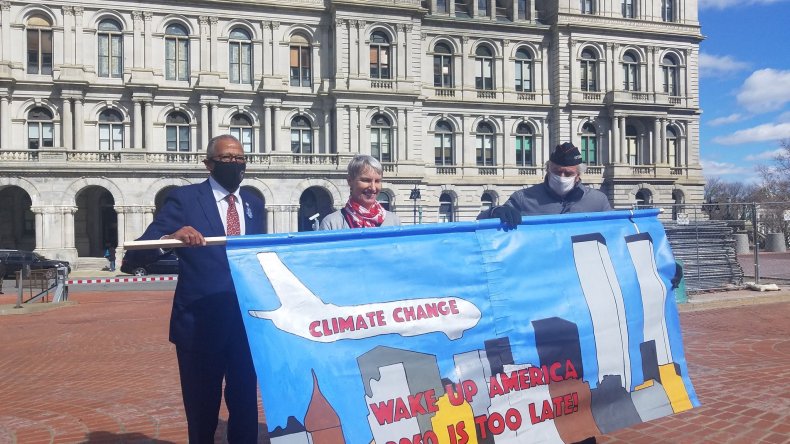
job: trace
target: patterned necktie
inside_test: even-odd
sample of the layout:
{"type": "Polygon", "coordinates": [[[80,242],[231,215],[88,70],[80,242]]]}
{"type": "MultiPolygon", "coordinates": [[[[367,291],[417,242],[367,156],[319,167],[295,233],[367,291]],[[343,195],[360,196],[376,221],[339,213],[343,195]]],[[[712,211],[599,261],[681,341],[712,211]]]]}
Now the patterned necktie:
{"type": "Polygon", "coordinates": [[[240,235],[240,224],[239,215],[236,208],[235,203],[235,197],[232,193],[226,196],[228,204],[226,223],[227,224],[226,233],[229,236],[240,235]]]}

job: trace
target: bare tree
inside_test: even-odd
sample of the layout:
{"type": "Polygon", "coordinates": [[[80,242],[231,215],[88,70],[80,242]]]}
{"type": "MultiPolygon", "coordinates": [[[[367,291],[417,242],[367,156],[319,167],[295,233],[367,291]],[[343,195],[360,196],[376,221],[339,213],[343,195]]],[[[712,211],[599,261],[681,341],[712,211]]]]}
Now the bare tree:
{"type": "Polygon", "coordinates": [[[772,163],[757,167],[762,180],[758,201],[762,202],[760,214],[761,228],[764,232],[777,233],[783,233],[786,242],[790,241],[790,222],[785,220],[790,210],[790,139],[785,139],[780,142],[781,150],[779,154],[775,156],[772,163]]]}

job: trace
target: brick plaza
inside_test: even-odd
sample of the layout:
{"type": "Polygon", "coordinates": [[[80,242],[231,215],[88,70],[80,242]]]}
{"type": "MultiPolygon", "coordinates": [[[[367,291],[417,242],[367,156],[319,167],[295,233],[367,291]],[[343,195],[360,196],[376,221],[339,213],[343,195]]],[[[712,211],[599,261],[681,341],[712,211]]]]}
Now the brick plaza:
{"type": "MultiPolygon", "coordinates": [[[[172,291],[140,292],[73,292],[69,306],[23,314],[0,316],[0,443],[141,442],[186,443],[186,431],[174,347],[166,340],[172,291]]],[[[702,405],[699,409],[640,425],[599,439],[603,443],[790,443],[790,291],[745,302],[722,299],[684,306],[681,319],[690,374],[702,405]]],[[[227,412],[223,410],[216,441],[221,443],[227,412]]],[[[9,296],[0,298],[0,304],[11,304],[9,296]]]]}

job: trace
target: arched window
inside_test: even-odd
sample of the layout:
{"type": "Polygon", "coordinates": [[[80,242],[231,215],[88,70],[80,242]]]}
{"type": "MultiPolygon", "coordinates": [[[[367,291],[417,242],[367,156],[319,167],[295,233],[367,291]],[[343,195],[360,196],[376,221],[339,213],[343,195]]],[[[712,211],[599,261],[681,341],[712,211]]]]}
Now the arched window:
{"type": "Polygon", "coordinates": [[[441,88],[451,88],[454,86],[453,79],[453,58],[451,49],[446,43],[437,43],[434,48],[433,64],[434,74],[434,86],[441,88]]]}
{"type": "Polygon", "coordinates": [[[118,150],[123,149],[124,135],[123,117],[119,111],[112,109],[106,109],[99,114],[99,150],[118,150]]]}
{"type": "Polygon", "coordinates": [[[54,132],[53,115],[48,109],[41,107],[36,107],[29,111],[27,116],[28,134],[28,149],[50,148],[54,147],[54,132]]]}
{"type": "Polygon", "coordinates": [[[492,208],[495,202],[495,200],[492,194],[488,192],[484,192],[481,197],[481,211],[484,211],[488,210],[492,208]]]}
{"type": "Polygon", "coordinates": [[[668,55],[662,59],[663,87],[663,91],[671,96],[679,96],[678,79],[678,64],[672,56],[668,55]]]}
{"type": "Polygon", "coordinates": [[[529,166],[534,165],[534,155],[533,151],[534,143],[534,137],[532,129],[529,124],[523,122],[518,125],[516,132],[516,138],[515,142],[516,156],[516,164],[519,166],[529,166]]]}
{"type": "Polygon", "coordinates": [[[370,78],[375,79],[391,79],[390,62],[391,64],[391,51],[390,40],[384,32],[376,31],[371,34],[369,47],[370,57],[370,78]]]}
{"type": "Polygon", "coordinates": [[[680,147],[678,141],[678,136],[676,130],[671,126],[667,126],[666,131],[666,140],[668,157],[668,161],[669,165],[673,166],[678,167],[682,166],[682,157],[679,151],[680,147]]]}
{"type": "Polygon", "coordinates": [[[662,0],[662,20],[666,22],[670,22],[674,21],[674,0],[662,0]]]}
{"type": "Polygon", "coordinates": [[[385,192],[380,192],[377,196],[377,201],[385,210],[390,211],[391,207],[391,198],[389,194],[385,192]]]}
{"type": "Polygon", "coordinates": [[[495,151],[495,133],[493,128],[489,122],[480,122],[476,129],[476,160],[478,166],[491,166],[495,165],[494,153],[495,151]]]}
{"type": "Polygon", "coordinates": [[[105,19],[100,22],[98,26],[98,77],[104,77],[121,78],[123,69],[123,56],[122,27],[115,19],[105,19]]]}
{"type": "Polygon", "coordinates": [[[166,147],[167,151],[190,151],[190,120],[188,116],[182,112],[176,111],[170,113],[166,119],[166,147]]]}
{"type": "Polygon", "coordinates": [[[581,143],[581,150],[582,162],[591,165],[597,165],[599,161],[597,154],[597,145],[596,128],[591,123],[587,122],[582,126],[581,143]]]}
{"type": "Polygon", "coordinates": [[[582,51],[580,64],[581,82],[581,89],[584,91],[597,91],[598,89],[597,75],[598,71],[598,62],[596,54],[591,49],[586,49],[582,51]]]}
{"type": "Polygon", "coordinates": [[[435,165],[442,166],[454,165],[454,144],[453,129],[450,123],[444,120],[440,120],[435,124],[434,138],[435,160],[435,165]]]}
{"type": "Polygon", "coordinates": [[[251,36],[249,32],[242,28],[234,28],[229,35],[229,75],[231,83],[242,84],[252,84],[252,55],[251,36]]]}
{"type": "Polygon", "coordinates": [[[231,117],[230,124],[230,134],[237,138],[241,142],[244,152],[253,152],[254,141],[253,128],[252,122],[249,117],[241,113],[237,113],[231,117]]]}
{"type": "Polygon", "coordinates": [[[639,152],[638,135],[637,131],[635,127],[631,125],[626,125],[626,153],[628,164],[634,165],[638,165],[641,161],[641,157],[639,152]]]}
{"type": "Polygon", "coordinates": [[[291,37],[290,44],[290,86],[296,86],[307,87],[311,86],[311,50],[309,42],[307,38],[301,34],[295,34],[291,37]]]}
{"type": "Polygon", "coordinates": [[[645,189],[640,189],[635,195],[635,202],[637,207],[647,207],[652,205],[652,194],[649,190],[645,189]]]}
{"type": "Polygon", "coordinates": [[[640,89],[638,60],[636,56],[633,52],[629,51],[623,55],[622,68],[623,66],[623,89],[626,91],[637,91],[640,89]]]}
{"type": "Polygon", "coordinates": [[[305,116],[295,116],[291,121],[291,148],[293,153],[302,154],[308,154],[313,153],[312,134],[312,129],[310,121],[305,116]]]}
{"type": "Polygon", "coordinates": [[[494,90],[493,75],[493,65],[494,61],[493,56],[493,51],[486,45],[479,45],[476,50],[475,55],[475,64],[476,70],[475,87],[479,90],[494,90]]]}
{"type": "Polygon", "coordinates": [[[29,17],[26,23],[27,49],[27,74],[34,74],[51,75],[53,64],[53,34],[51,22],[45,17],[38,15],[34,15],[29,17]]]}
{"type": "Polygon", "coordinates": [[[515,91],[526,92],[533,91],[532,72],[533,68],[532,55],[528,49],[522,47],[517,50],[515,64],[515,91]]]}
{"type": "Polygon", "coordinates": [[[392,137],[392,127],[389,119],[385,116],[381,114],[377,114],[371,119],[370,138],[371,155],[382,162],[393,162],[391,145],[392,137]]]}
{"type": "Polygon", "coordinates": [[[621,0],[622,17],[627,18],[634,18],[635,16],[635,12],[633,6],[633,0],[621,0]]]}
{"type": "Polygon", "coordinates": [[[593,14],[594,12],[594,5],[593,0],[580,0],[580,10],[581,14],[593,14]]]}
{"type": "Polygon", "coordinates": [[[167,80],[172,80],[185,81],[189,79],[189,41],[187,29],[179,24],[174,23],[167,26],[165,33],[165,76],[167,80]]]}
{"type": "Polygon", "coordinates": [[[453,200],[451,195],[447,193],[443,193],[440,197],[439,206],[439,222],[454,222],[454,207],[453,200]]]}

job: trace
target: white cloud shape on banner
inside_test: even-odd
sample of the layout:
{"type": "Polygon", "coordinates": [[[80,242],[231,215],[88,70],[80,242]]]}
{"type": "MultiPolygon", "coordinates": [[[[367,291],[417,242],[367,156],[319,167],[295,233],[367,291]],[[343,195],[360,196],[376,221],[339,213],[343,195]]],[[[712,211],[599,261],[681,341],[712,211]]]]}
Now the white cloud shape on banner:
{"type": "Polygon", "coordinates": [[[780,109],[790,101],[790,70],[777,70],[768,68],[753,72],[744,82],[736,96],[738,103],[751,112],[760,113],[775,111],[780,109]]]}
{"type": "Polygon", "coordinates": [[[460,338],[466,330],[473,328],[481,319],[481,311],[472,302],[456,297],[442,297],[411,299],[347,306],[340,306],[325,303],[299,280],[274,252],[262,252],[257,255],[260,264],[281,304],[276,310],[270,311],[249,310],[252,317],[271,320],[277,328],[312,341],[328,343],[343,339],[362,339],[387,334],[398,334],[405,337],[437,332],[442,332],[451,340],[460,338]]]}

